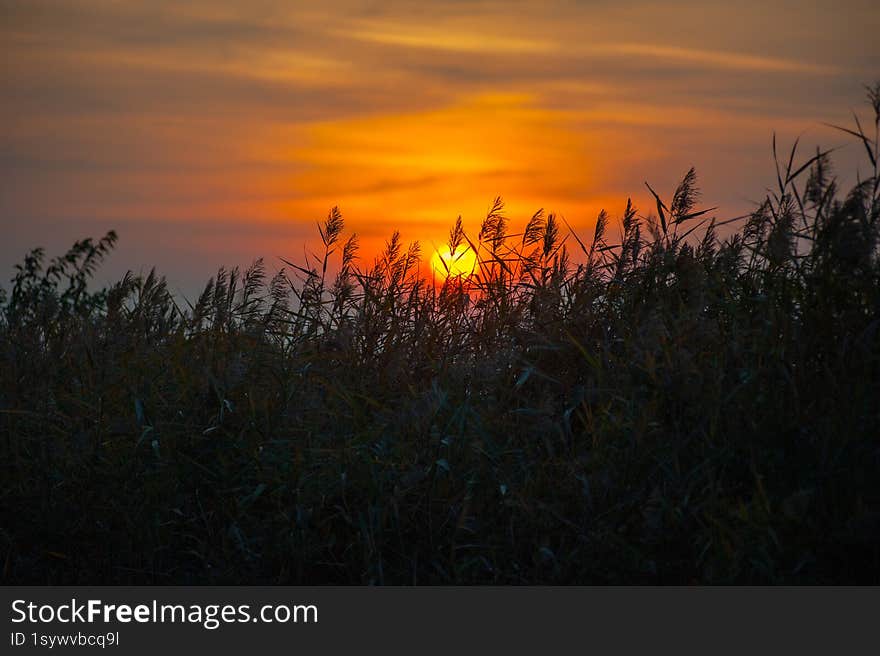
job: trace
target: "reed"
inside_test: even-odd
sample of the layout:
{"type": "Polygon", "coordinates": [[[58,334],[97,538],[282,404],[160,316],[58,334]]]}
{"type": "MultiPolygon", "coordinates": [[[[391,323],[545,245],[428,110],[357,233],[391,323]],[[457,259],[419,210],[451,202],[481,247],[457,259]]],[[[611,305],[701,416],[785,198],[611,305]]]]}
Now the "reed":
{"type": "Polygon", "coordinates": [[[875,126],[845,128],[866,150],[869,174],[842,194],[826,151],[802,157],[795,146],[778,161],[775,187],[751,215],[722,223],[701,206],[696,172],[690,170],[668,200],[650,188],[656,205],[645,215],[626,202],[616,231],[610,214],[599,213],[592,236],[577,235],[558,217],[538,210],[517,233],[497,198],[476,236],[456,224],[450,234],[449,253],[469,247],[478,255],[475,273],[436,285],[419,275],[420,249],[395,233],[377,259],[364,263],[336,208],[319,227],[323,251],[269,277],[261,260],[245,271],[220,269],[194,303],[178,303],[159,274],[133,275],[95,292],[88,281],[117,238],[79,241],[68,253],[47,262],[41,249],[29,252],[0,301],[0,553],[6,583],[254,583],[429,584],[452,583],[880,583],[880,339],[879,84],[868,91],[875,126]]]}

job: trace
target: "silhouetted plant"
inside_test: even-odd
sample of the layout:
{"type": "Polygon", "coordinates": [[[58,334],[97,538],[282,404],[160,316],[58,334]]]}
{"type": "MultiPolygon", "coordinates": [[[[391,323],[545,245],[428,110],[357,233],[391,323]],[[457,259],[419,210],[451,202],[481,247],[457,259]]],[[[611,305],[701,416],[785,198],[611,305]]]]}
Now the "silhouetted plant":
{"type": "Polygon", "coordinates": [[[826,151],[798,161],[797,142],[777,167],[776,186],[747,218],[718,222],[711,209],[700,209],[696,172],[689,170],[667,201],[649,185],[657,214],[641,215],[628,200],[615,235],[608,212],[600,211],[591,237],[581,238],[557,215],[538,210],[516,234],[498,197],[474,238],[458,219],[448,238],[452,258],[469,248],[478,256],[474,274],[433,285],[421,276],[419,244],[406,245],[396,231],[376,259],[364,263],[337,207],[318,227],[323,250],[269,277],[261,259],[245,271],[220,269],[193,303],[182,309],[155,270],[93,292],[88,283],[117,236],[82,241],[46,266],[40,248],[28,254],[0,303],[0,541],[4,581],[40,583],[500,583],[877,582],[880,577],[880,451],[877,446],[880,388],[879,85],[867,90],[875,119],[872,139],[857,120],[849,133],[865,148],[872,172],[842,196],[826,151]]]}

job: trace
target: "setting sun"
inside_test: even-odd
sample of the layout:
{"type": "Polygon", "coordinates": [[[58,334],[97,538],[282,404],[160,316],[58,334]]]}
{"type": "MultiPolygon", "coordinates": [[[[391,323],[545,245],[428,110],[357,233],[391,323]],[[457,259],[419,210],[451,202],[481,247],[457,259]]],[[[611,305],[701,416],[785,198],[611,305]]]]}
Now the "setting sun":
{"type": "Polygon", "coordinates": [[[477,258],[473,250],[467,246],[459,246],[453,253],[446,245],[435,250],[431,258],[432,275],[436,281],[441,282],[450,277],[457,277],[466,278],[472,275],[477,267],[477,258]]]}

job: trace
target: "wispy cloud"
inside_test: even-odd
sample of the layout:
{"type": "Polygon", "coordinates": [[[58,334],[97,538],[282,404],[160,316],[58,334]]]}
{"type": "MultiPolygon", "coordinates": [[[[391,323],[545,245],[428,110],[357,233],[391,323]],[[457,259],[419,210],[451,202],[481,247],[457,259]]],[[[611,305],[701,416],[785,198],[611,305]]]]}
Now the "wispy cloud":
{"type": "Polygon", "coordinates": [[[606,54],[641,57],[647,59],[684,63],[703,67],[758,72],[829,74],[839,72],[836,66],[826,65],[769,56],[752,55],[743,53],[637,43],[612,43],[592,48],[588,51],[594,54],[606,54]]]}
{"type": "Polygon", "coordinates": [[[416,24],[398,24],[386,22],[362,22],[350,28],[335,31],[336,34],[361,41],[388,45],[476,54],[482,53],[523,55],[559,51],[559,44],[550,41],[500,34],[462,30],[451,30],[447,28],[416,24]]]}

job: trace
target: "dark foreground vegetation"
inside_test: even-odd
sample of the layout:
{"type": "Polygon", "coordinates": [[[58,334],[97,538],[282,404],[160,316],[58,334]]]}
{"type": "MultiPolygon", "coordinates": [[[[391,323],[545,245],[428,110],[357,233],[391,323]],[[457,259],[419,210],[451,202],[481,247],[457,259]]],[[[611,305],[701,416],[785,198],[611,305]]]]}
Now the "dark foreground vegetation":
{"type": "Polygon", "coordinates": [[[854,189],[838,190],[827,153],[781,155],[774,188],[753,215],[721,227],[700,208],[694,172],[646,218],[628,204],[617,226],[601,213],[592,236],[576,235],[540,211],[514,234],[496,201],[478,235],[466,236],[458,223],[449,238],[456,254],[471,244],[481,255],[476,276],[436,288],[417,275],[418,250],[393,238],[373,266],[362,265],[335,209],[320,228],[326,254],[267,279],[261,262],[244,272],[221,270],[196,302],[179,307],[158,275],[132,276],[96,293],[87,283],[116,238],[79,242],[67,255],[44,263],[40,250],[29,254],[0,303],[0,570],[6,583],[397,583],[880,583],[880,205],[877,131],[880,85],[870,92],[875,124],[851,130],[869,161],[854,189]]]}

